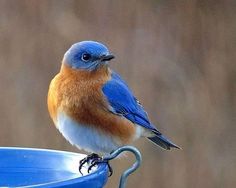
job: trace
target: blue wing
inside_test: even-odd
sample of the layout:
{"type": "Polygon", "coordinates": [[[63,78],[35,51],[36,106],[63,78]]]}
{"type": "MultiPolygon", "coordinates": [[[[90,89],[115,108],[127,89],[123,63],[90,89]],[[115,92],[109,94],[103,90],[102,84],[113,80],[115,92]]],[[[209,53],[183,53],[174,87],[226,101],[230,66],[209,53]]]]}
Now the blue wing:
{"type": "Polygon", "coordinates": [[[117,73],[113,72],[112,71],[111,79],[103,86],[102,90],[112,108],[112,112],[123,116],[129,120],[134,123],[142,126],[153,131],[157,131],[157,130],[150,122],[147,114],[141,105],[138,101],[133,95],[132,91],[130,90],[128,86],[125,82],[117,73]]]}
{"type": "Polygon", "coordinates": [[[147,114],[140,103],[138,101],[134,96],[132,92],[129,88],[125,81],[116,73],[112,71],[111,79],[103,86],[102,90],[112,108],[111,112],[115,114],[120,115],[126,118],[132,122],[148,129],[154,133],[154,136],[150,137],[148,137],[149,140],[165,149],[170,149],[171,147],[178,148],[180,148],[172,142],[158,131],[150,122],[147,114]]]}

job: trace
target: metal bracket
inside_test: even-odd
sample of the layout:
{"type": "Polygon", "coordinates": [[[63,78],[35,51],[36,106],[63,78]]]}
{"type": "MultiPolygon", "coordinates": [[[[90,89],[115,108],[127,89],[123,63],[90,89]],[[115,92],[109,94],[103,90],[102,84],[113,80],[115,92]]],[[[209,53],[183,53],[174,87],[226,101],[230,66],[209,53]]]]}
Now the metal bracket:
{"type": "Polygon", "coordinates": [[[120,178],[120,181],[119,188],[125,188],[127,179],[130,174],[131,174],[138,169],[141,164],[142,160],[142,157],[140,152],[139,151],[139,150],[132,146],[123,146],[114,151],[108,156],[104,157],[104,160],[108,160],[107,161],[111,160],[115,158],[123,152],[127,151],[133,153],[136,158],[136,160],[135,162],[130,168],[123,172],[123,173],[120,178]]]}

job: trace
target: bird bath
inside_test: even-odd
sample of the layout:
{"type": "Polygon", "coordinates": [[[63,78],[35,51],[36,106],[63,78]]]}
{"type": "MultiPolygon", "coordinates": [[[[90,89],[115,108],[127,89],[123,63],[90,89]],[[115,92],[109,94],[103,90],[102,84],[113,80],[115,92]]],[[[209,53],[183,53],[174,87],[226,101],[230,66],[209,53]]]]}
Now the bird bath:
{"type": "Polygon", "coordinates": [[[108,170],[107,165],[103,164],[98,165],[98,167],[93,168],[89,175],[87,172],[86,167],[82,169],[83,176],[80,174],[78,169],[79,165],[79,161],[85,157],[86,155],[68,152],[59,151],[53,150],[39,149],[21,148],[0,147],[0,187],[48,187],[52,188],[56,187],[71,188],[75,187],[92,188],[100,188],[104,187],[108,177],[108,170]]]}

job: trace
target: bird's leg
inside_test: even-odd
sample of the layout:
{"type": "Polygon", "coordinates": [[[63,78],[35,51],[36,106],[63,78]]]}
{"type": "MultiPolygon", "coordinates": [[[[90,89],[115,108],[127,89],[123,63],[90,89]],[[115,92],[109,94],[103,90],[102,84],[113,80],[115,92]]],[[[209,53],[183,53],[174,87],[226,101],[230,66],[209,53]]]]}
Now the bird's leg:
{"type": "Polygon", "coordinates": [[[79,172],[83,175],[82,171],[81,171],[83,166],[84,166],[85,163],[90,163],[91,161],[91,165],[94,161],[101,160],[102,158],[100,156],[94,153],[93,153],[89,155],[80,161],[79,170],[79,172]]]}
{"type": "Polygon", "coordinates": [[[94,159],[91,163],[91,164],[88,169],[88,174],[94,166],[102,163],[106,163],[108,167],[109,171],[109,177],[113,174],[113,170],[110,164],[109,165],[109,160],[108,160],[101,158],[96,158],[98,159],[94,159]]]}
{"type": "Polygon", "coordinates": [[[94,153],[93,153],[89,155],[80,161],[79,170],[79,171],[83,176],[82,170],[82,166],[83,168],[84,164],[89,163],[88,172],[89,173],[93,167],[97,165],[102,163],[106,163],[108,167],[109,171],[109,177],[113,174],[113,170],[110,164],[109,165],[109,160],[104,159],[98,155],[94,153]]]}

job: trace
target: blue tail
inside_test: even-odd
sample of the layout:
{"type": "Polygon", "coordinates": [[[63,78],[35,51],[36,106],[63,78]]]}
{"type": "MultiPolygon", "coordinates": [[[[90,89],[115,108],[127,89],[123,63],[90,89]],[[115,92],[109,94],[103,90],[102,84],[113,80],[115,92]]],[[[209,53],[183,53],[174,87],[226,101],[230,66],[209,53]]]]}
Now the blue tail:
{"type": "Polygon", "coordinates": [[[181,149],[181,148],[172,142],[164,136],[159,132],[158,133],[154,132],[155,136],[153,137],[148,137],[148,139],[157,145],[163,148],[163,149],[170,150],[172,148],[174,148],[181,149]]]}

